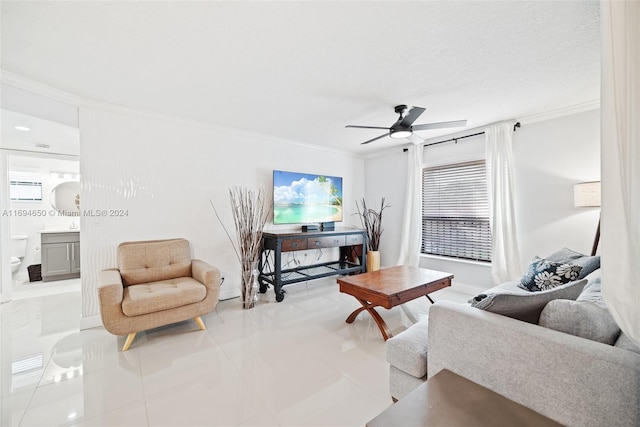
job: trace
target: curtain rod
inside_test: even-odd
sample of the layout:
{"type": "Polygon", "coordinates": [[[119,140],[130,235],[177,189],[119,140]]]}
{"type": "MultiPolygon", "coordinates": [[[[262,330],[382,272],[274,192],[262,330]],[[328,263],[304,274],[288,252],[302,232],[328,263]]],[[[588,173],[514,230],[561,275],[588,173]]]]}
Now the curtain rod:
{"type": "MultiPolygon", "coordinates": [[[[472,134],[441,141],[436,142],[428,144],[424,144],[422,147],[426,147],[440,144],[448,142],[454,141],[457,143],[458,140],[475,136],[481,135],[485,133],[484,131],[472,134]]],[[[513,127],[513,131],[515,132],[517,128],[521,127],[521,126],[520,122],[516,122],[513,127]]],[[[403,150],[404,152],[409,151],[407,150],[409,149],[405,148],[403,150]]]]}

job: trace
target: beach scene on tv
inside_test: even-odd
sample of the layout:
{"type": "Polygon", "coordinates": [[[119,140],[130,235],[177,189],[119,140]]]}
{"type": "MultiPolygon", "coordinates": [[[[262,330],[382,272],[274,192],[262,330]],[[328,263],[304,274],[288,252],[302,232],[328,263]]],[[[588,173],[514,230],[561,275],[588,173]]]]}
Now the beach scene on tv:
{"type": "Polygon", "coordinates": [[[342,178],[329,176],[280,171],[274,171],[273,175],[274,185],[274,224],[294,224],[342,221],[342,178]]]}

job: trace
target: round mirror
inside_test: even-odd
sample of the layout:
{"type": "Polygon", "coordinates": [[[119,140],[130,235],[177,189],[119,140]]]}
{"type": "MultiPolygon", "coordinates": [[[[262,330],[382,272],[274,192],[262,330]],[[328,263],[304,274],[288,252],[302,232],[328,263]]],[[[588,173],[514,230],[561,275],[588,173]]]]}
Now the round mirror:
{"type": "Polygon", "coordinates": [[[70,216],[78,216],[80,207],[80,183],[77,181],[70,181],[61,183],[54,187],[51,193],[51,204],[53,208],[57,210],[59,215],[70,216]]]}

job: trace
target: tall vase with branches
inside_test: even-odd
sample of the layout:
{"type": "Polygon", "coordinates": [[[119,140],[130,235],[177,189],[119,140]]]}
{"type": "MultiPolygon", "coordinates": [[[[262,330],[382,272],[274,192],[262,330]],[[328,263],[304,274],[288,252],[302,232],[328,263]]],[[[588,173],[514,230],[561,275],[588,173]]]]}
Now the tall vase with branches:
{"type": "Polygon", "coordinates": [[[261,254],[261,247],[263,231],[269,214],[269,207],[264,189],[253,190],[243,187],[234,187],[229,190],[231,206],[237,238],[237,247],[221,220],[212,202],[213,209],[229,238],[241,266],[241,285],[243,308],[252,308],[256,305],[258,285],[257,279],[258,273],[258,265],[261,254]]]}
{"type": "Polygon", "coordinates": [[[258,285],[257,280],[259,258],[261,254],[262,235],[269,213],[265,192],[261,189],[255,190],[242,187],[235,187],[230,190],[230,198],[238,244],[239,256],[242,268],[242,286],[243,308],[254,308],[257,298],[258,285]]]}
{"type": "Polygon", "coordinates": [[[379,269],[379,248],[381,236],[384,230],[382,226],[383,212],[386,208],[391,206],[385,202],[384,196],[381,201],[379,210],[367,207],[365,198],[363,198],[359,204],[356,200],[356,206],[361,223],[367,234],[367,246],[369,253],[367,257],[367,271],[379,269]]]}

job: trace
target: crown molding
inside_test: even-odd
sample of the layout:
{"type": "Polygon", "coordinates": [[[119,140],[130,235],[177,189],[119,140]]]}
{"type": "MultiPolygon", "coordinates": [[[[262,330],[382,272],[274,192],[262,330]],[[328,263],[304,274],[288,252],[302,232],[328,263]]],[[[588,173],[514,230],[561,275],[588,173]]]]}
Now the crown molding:
{"type": "Polygon", "coordinates": [[[53,99],[57,101],[70,104],[77,107],[81,102],[82,98],[78,96],[33,80],[8,72],[4,70],[0,70],[0,81],[5,84],[46,97],[53,99]]]}
{"type": "Polygon", "coordinates": [[[416,140],[407,142],[407,144],[391,148],[378,151],[365,155],[365,159],[371,159],[395,154],[413,145],[426,145],[475,133],[484,131],[486,127],[496,123],[505,122],[510,122],[514,123],[519,122],[523,125],[554,119],[589,111],[595,110],[600,108],[600,100],[598,99],[583,103],[521,117],[520,119],[508,119],[483,125],[446,135],[425,139],[420,144],[416,140]]]}
{"type": "Polygon", "coordinates": [[[521,117],[518,121],[523,125],[549,120],[579,113],[599,109],[600,107],[600,99],[594,100],[557,109],[521,117]]]}
{"type": "Polygon", "coordinates": [[[115,113],[129,114],[152,119],[177,122],[194,126],[200,126],[222,132],[228,132],[233,134],[246,136],[257,139],[265,139],[271,142],[279,143],[301,147],[306,149],[331,153],[357,158],[363,158],[363,155],[343,150],[304,143],[275,136],[247,130],[213,123],[200,121],[162,113],[119,105],[112,104],[93,100],[83,100],[80,104],[80,108],[92,108],[115,113]]]}

